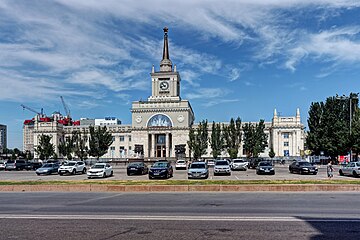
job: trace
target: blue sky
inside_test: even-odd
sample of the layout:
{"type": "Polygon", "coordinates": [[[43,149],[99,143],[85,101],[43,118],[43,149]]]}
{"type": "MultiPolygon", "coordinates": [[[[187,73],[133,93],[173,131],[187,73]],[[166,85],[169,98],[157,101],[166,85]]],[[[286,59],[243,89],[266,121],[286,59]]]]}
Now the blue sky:
{"type": "Polygon", "coordinates": [[[186,0],[178,1],[134,1],[130,0],[116,1],[79,0],[31,1],[0,0],[0,123],[8,125],[8,148],[22,148],[22,124],[24,119],[31,119],[35,114],[21,108],[20,103],[38,110],[43,109],[47,115],[59,110],[64,113],[60,97],[64,97],[74,119],[82,117],[101,118],[108,116],[118,117],[125,124],[131,124],[131,101],[146,99],[151,94],[150,75],[152,64],[158,70],[162,55],[163,27],[169,27],[170,58],[181,75],[181,98],[190,100],[196,117],[196,122],[206,119],[210,121],[228,121],[232,117],[240,116],[243,121],[271,121],[274,108],[283,116],[293,116],[300,107],[302,123],[306,124],[310,102],[323,101],[329,96],[359,92],[360,82],[360,1],[346,0],[301,0],[285,1],[281,0],[197,1],[186,0]]]}

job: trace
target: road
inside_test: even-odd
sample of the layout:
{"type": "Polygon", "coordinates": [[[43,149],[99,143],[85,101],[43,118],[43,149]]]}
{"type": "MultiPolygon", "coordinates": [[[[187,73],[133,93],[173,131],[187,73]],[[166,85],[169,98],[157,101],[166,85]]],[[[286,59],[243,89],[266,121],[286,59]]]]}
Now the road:
{"type": "MultiPolygon", "coordinates": [[[[232,171],[231,176],[224,175],[216,176],[213,175],[213,170],[214,169],[210,168],[210,174],[209,179],[218,180],[290,180],[316,180],[327,179],[326,166],[319,166],[319,173],[316,175],[307,175],[293,174],[289,173],[288,169],[288,165],[276,165],[275,167],[276,175],[257,175],[255,169],[249,169],[246,171],[232,171]]],[[[61,176],[57,174],[37,176],[34,171],[27,171],[0,171],[0,181],[5,181],[20,180],[27,181],[34,180],[38,181],[45,180],[87,180],[86,174],[67,175],[61,176]]],[[[122,165],[114,165],[114,176],[106,179],[111,180],[147,180],[149,176],[145,175],[127,176],[126,171],[126,166],[122,165]]],[[[187,179],[187,170],[174,170],[174,175],[172,179],[187,179]]],[[[335,166],[335,175],[334,179],[351,180],[355,177],[343,176],[338,176],[338,166],[335,166]]],[[[97,180],[103,180],[102,178],[97,180]]]]}
{"type": "Polygon", "coordinates": [[[360,193],[337,193],[333,192],[321,193],[310,192],[302,193],[287,193],[277,192],[261,193],[257,192],[249,193],[215,193],[211,192],[203,193],[66,193],[40,192],[34,193],[28,192],[16,193],[2,192],[0,196],[0,223],[2,227],[0,239],[153,239],[273,239],[357,239],[360,235],[360,214],[359,201],[360,193]]]}

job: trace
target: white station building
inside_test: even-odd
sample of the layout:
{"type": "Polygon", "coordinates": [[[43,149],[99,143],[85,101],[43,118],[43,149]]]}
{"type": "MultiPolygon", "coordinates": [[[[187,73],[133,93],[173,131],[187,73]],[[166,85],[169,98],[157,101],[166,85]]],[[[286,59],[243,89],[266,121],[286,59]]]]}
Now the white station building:
{"type": "MultiPolygon", "coordinates": [[[[140,157],[146,159],[158,159],[163,158],[172,159],[176,159],[175,148],[176,145],[185,145],[186,151],[185,157],[189,158],[190,153],[187,143],[189,136],[189,130],[191,127],[196,128],[194,112],[189,101],[181,98],[181,81],[180,74],[172,63],[169,56],[168,37],[168,29],[164,27],[164,38],[163,55],[160,65],[160,70],[156,72],[153,65],[151,73],[151,96],[145,101],[134,101],[131,108],[132,120],[131,126],[122,124],[120,120],[115,118],[95,119],[82,118],[79,125],[73,126],[65,126],[54,119],[49,122],[43,122],[36,118],[30,127],[24,124],[24,150],[34,149],[38,145],[38,141],[41,134],[47,134],[52,136],[53,143],[56,147],[56,153],[59,155],[57,146],[62,139],[71,135],[74,130],[88,132],[90,125],[106,126],[113,136],[113,142],[104,158],[119,159],[140,157]],[[135,153],[135,148],[140,146],[144,154],[135,153]]],[[[268,137],[268,148],[259,156],[268,157],[271,146],[277,157],[300,157],[304,151],[304,143],[305,135],[304,126],[301,122],[300,117],[300,110],[296,108],[296,115],[287,117],[277,115],[277,111],[274,110],[273,118],[271,122],[265,122],[265,131],[268,137]]],[[[206,155],[201,157],[207,158],[211,158],[211,150],[210,144],[206,155]]],[[[246,157],[242,147],[240,146],[238,157],[246,157]]],[[[211,134],[211,121],[209,121],[209,137],[211,134]]],[[[227,157],[226,152],[223,152],[222,157],[227,157]]]]}

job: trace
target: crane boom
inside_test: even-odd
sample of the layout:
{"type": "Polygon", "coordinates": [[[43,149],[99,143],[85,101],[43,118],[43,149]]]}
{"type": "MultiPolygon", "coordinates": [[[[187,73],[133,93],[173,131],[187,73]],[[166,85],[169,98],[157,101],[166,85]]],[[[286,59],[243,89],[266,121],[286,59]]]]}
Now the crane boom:
{"type": "Polygon", "coordinates": [[[29,107],[22,104],[21,103],[21,107],[23,107],[23,109],[26,109],[37,114],[38,115],[43,115],[43,110],[42,108],[40,113],[37,111],[29,107]]]}
{"type": "Polygon", "coordinates": [[[68,119],[70,119],[71,118],[70,113],[70,111],[67,106],[62,96],[60,96],[64,109],[66,113],[68,119]]]}

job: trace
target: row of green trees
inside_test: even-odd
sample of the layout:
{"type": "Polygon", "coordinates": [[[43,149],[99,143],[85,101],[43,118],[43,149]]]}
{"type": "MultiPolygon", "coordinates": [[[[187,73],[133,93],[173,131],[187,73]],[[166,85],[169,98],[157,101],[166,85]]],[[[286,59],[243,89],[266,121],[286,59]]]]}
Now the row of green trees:
{"type": "Polygon", "coordinates": [[[360,113],[358,105],[358,94],[351,93],[349,97],[337,96],[328,97],[325,102],[313,102],[310,107],[309,111],[308,124],[309,130],[307,134],[306,143],[307,148],[312,151],[312,155],[322,155],[330,156],[334,161],[338,155],[346,155],[351,151],[358,156],[360,151],[360,113]]]}
{"type": "Polygon", "coordinates": [[[210,144],[212,157],[217,158],[224,151],[226,151],[232,159],[237,158],[240,145],[243,139],[244,143],[243,146],[248,158],[249,157],[256,157],[268,147],[267,140],[267,136],[265,133],[265,127],[264,120],[260,120],[258,124],[246,123],[242,126],[241,119],[238,117],[235,121],[232,117],[228,126],[223,124],[213,122],[210,139],[208,132],[208,121],[206,120],[201,121],[196,129],[191,128],[189,132],[189,139],[188,144],[189,148],[192,153],[195,160],[199,159],[203,155],[207,154],[208,143],[210,144]]]}
{"type": "MultiPolygon", "coordinates": [[[[111,133],[107,131],[106,126],[102,127],[98,126],[97,128],[90,126],[89,129],[89,137],[86,132],[74,131],[73,130],[72,134],[59,143],[58,148],[60,154],[70,160],[72,159],[74,155],[81,160],[86,160],[90,156],[96,157],[98,159],[106,153],[113,140],[111,133]]],[[[39,141],[39,145],[35,149],[36,152],[42,160],[52,157],[56,159],[58,157],[55,153],[55,146],[51,142],[51,136],[47,135],[41,135],[39,141]]]]}

